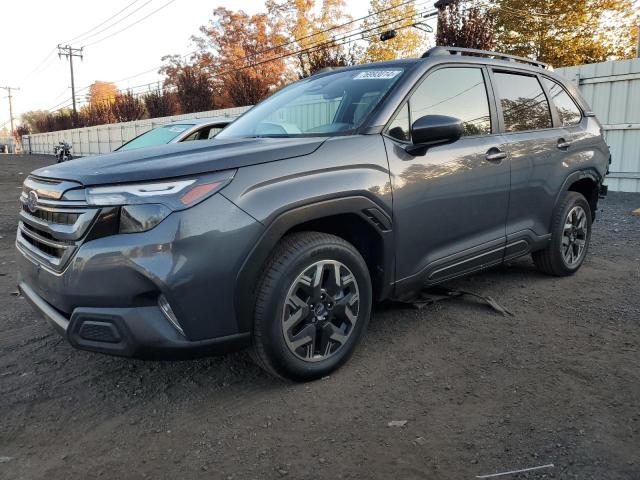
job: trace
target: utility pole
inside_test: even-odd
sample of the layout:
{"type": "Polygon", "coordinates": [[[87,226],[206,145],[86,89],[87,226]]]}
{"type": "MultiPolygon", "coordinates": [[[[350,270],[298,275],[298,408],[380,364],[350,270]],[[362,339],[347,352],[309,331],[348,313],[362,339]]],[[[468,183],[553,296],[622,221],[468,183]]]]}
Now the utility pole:
{"type": "Polygon", "coordinates": [[[60,59],[63,55],[68,59],[70,64],[71,82],[72,95],[73,115],[72,120],[75,127],[77,115],[76,102],[75,89],[74,78],[73,61],[73,57],[79,57],[82,61],[83,57],[83,47],[79,48],[74,48],[69,45],[63,46],[62,47],[59,43],[58,48],[58,55],[60,59]]]}
{"type": "Polygon", "coordinates": [[[9,109],[10,117],[10,121],[11,135],[13,135],[14,127],[14,121],[12,105],[12,90],[16,91],[21,89],[18,88],[5,86],[6,87],[0,87],[8,92],[9,109]]]}
{"type": "Polygon", "coordinates": [[[640,58],[640,23],[638,23],[637,28],[637,41],[636,54],[637,58],[640,58]]]}

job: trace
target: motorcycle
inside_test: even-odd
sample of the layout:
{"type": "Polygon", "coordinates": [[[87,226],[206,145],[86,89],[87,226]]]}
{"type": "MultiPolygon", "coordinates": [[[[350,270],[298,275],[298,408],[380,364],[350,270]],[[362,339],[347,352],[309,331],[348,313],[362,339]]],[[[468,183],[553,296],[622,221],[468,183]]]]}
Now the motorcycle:
{"type": "Polygon", "coordinates": [[[62,140],[58,145],[54,146],[54,154],[57,158],[57,164],[72,159],[73,157],[70,152],[72,146],[62,140]]]}

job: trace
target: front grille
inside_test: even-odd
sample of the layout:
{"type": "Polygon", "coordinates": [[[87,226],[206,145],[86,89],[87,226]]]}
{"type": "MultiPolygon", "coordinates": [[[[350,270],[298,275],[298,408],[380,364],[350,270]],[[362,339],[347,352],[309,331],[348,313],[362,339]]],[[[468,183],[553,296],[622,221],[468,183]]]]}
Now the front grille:
{"type": "Polygon", "coordinates": [[[80,197],[78,190],[81,186],[77,183],[27,177],[20,199],[21,203],[20,218],[17,237],[17,243],[21,251],[43,265],[55,271],[63,270],[85,237],[98,212],[97,208],[91,208],[82,201],[68,199],[66,193],[71,189],[75,195],[68,195],[76,199],[80,197]]]}
{"type": "Polygon", "coordinates": [[[31,212],[27,206],[23,204],[22,207],[23,211],[40,219],[49,223],[52,223],[66,225],[71,225],[75,223],[78,218],[79,214],[77,213],[68,213],[59,211],[41,210],[36,210],[35,212],[31,212]]]}

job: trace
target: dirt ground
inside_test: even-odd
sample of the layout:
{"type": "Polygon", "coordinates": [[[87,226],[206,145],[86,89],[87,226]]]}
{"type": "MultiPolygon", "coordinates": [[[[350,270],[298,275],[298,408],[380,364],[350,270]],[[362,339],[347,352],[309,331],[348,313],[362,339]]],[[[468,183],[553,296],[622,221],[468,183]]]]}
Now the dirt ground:
{"type": "Polygon", "coordinates": [[[253,479],[473,479],[483,475],[550,464],[555,467],[497,478],[640,479],[640,218],[630,213],[640,206],[639,194],[611,194],[601,204],[586,265],[572,278],[551,278],[537,273],[529,258],[448,284],[491,296],[516,315],[505,318],[478,301],[463,299],[448,300],[419,310],[395,303],[376,308],[368,334],[349,363],[328,378],[307,385],[275,381],[252,364],[245,353],[193,361],[156,363],[121,359],[74,350],[21,299],[15,295],[14,245],[19,187],[27,172],[50,161],[52,157],[0,157],[0,479],[190,479],[194,478],[253,479]],[[390,421],[407,421],[403,427],[388,427],[390,421]]]}

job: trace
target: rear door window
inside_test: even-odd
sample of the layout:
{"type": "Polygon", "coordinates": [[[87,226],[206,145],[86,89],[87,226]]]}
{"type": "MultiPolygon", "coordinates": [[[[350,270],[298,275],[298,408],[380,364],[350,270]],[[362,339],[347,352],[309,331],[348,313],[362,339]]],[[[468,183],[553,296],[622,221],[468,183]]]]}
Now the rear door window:
{"type": "Polygon", "coordinates": [[[581,120],[581,112],[576,104],[559,83],[543,77],[543,82],[550,94],[551,100],[555,106],[562,125],[563,126],[570,126],[578,124],[581,120]]]}
{"type": "Polygon", "coordinates": [[[463,135],[467,136],[487,134],[491,134],[491,126],[490,113],[487,92],[481,68],[473,67],[449,67],[439,69],[429,74],[413,94],[410,100],[411,118],[412,123],[422,116],[431,115],[444,115],[459,118],[463,123],[463,135]]]}
{"type": "Polygon", "coordinates": [[[496,85],[496,94],[500,101],[504,122],[505,132],[514,132],[552,128],[552,119],[548,101],[537,77],[521,74],[501,72],[493,72],[496,85]]]}

